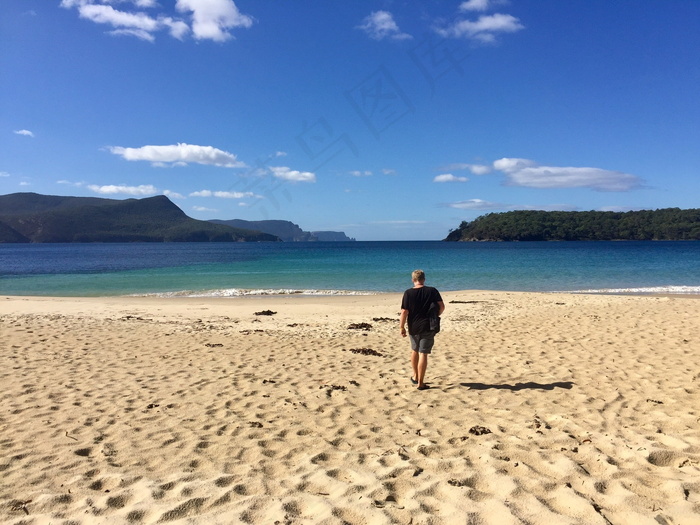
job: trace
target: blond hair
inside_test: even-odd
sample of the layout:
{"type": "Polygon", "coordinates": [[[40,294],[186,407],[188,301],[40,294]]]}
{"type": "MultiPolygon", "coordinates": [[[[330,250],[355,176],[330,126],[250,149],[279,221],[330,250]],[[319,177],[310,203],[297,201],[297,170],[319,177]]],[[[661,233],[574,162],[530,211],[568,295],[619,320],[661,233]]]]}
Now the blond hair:
{"type": "Polygon", "coordinates": [[[425,274],[423,270],[417,269],[412,272],[412,280],[416,282],[423,283],[425,282],[425,274]]]}

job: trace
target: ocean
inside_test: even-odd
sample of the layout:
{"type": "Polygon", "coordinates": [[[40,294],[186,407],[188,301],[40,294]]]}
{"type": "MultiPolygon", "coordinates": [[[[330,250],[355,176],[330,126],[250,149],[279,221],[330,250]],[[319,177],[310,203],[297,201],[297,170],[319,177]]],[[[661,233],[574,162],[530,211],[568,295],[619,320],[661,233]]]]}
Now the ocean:
{"type": "Polygon", "coordinates": [[[532,291],[543,292],[700,294],[700,241],[674,241],[470,243],[451,243],[439,241],[396,242],[243,243],[27,244],[0,244],[0,295],[90,296],[153,295],[163,296],[222,297],[271,294],[344,295],[400,292],[411,286],[410,272],[419,267],[426,272],[428,284],[445,291],[464,290],[532,291]]]}

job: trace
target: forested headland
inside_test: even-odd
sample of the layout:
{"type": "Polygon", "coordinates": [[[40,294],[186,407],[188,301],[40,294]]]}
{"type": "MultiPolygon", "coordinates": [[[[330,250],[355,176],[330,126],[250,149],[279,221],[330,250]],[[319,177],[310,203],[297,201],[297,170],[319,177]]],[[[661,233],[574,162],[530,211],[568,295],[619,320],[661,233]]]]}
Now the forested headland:
{"type": "Polygon", "coordinates": [[[260,232],[234,228],[191,218],[165,196],[121,200],[87,197],[72,197],[43,195],[32,193],[17,193],[8,195],[0,195],[0,243],[147,242],[203,242],[280,241],[276,236],[260,232]]]}
{"type": "Polygon", "coordinates": [[[535,211],[525,210],[486,214],[471,221],[463,221],[458,228],[450,232],[445,241],[600,241],[623,240],[700,240],[700,209],[691,209],[668,208],[664,209],[618,212],[589,211],[575,212],[553,211],[535,211]]]}
{"type": "Polygon", "coordinates": [[[139,199],[128,199],[122,200],[92,197],[53,196],[31,193],[0,194],[0,243],[146,242],[232,242],[353,241],[344,232],[326,231],[306,232],[290,221],[282,220],[247,221],[238,219],[205,221],[191,218],[164,195],[139,199]]]}

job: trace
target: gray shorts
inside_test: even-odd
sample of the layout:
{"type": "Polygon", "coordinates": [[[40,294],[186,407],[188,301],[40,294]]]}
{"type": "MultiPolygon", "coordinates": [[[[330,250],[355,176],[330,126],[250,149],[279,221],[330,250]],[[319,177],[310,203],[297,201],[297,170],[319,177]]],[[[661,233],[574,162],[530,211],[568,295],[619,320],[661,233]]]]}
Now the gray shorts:
{"type": "Polygon", "coordinates": [[[435,334],[432,332],[427,333],[419,334],[413,334],[409,335],[412,350],[417,352],[426,354],[430,354],[434,345],[434,338],[435,334]]]}

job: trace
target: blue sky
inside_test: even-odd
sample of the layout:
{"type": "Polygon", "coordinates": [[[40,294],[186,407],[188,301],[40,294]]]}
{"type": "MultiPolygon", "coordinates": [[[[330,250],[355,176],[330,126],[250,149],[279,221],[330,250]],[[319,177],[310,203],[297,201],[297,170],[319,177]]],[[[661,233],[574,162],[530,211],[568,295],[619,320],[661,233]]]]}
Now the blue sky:
{"type": "Polygon", "coordinates": [[[28,191],[56,195],[97,196],[120,199],[166,194],[191,217],[203,219],[291,220],[306,230],[340,230],[359,240],[440,240],[461,222],[487,213],[523,209],[564,210],[632,210],[670,207],[697,208],[700,191],[700,0],[524,0],[414,1],[48,0],[1,0],[0,5],[0,194],[28,191]]]}

